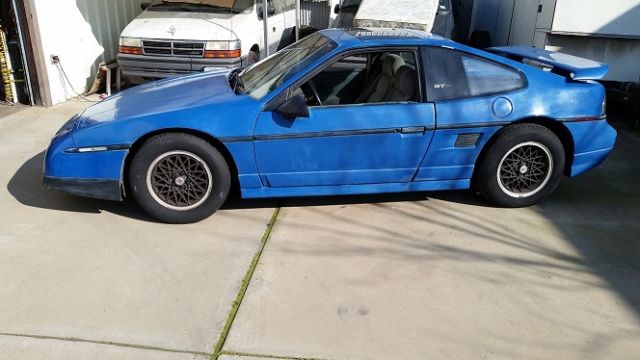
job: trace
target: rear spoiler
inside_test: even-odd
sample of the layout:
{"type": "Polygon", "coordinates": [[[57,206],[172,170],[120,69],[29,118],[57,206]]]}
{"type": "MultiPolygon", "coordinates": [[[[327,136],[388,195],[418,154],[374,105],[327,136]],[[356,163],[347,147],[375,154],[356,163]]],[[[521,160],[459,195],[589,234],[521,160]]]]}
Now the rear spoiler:
{"type": "Polygon", "coordinates": [[[573,80],[595,80],[602,79],[608,72],[610,66],[594,61],[574,56],[528,46],[507,46],[503,47],[493,47],[486,50],[495,54],[538,67],[569,78],[573,80]]]}

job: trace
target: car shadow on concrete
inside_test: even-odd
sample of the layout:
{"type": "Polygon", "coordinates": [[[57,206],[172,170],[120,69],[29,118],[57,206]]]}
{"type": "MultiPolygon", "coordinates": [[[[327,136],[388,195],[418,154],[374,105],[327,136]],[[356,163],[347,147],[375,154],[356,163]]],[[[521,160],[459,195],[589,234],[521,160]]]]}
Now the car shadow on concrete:
{"type": "Polygon", "coordinates": [[[7,189],[12,196],[23,205],[57,211],[92,213],[98,214],[104,211],[139,220],[155,222],[153,218],[147,215],[132,202],[121,203],[117,202],[84,198],[68,195],[60,192],[47,189],[42,185],[42,172],[44,160],[44,151],[34,156],[23,164],[16,172],[8,182],[7,189]]]}
{"type": "MultiPolygon", "coordinates": [[[[44,158],[44,151],[34,156],[23,164],[12,177],[7,186],[9,193],[23,205],[57,211],[91,213],[99,214],[104,211],[118,215],[142,221],[157,222],[154,218],[150,217],[132,201],[119,202],[91,199],[74,196],[47,189],[42,184],[42,173],[44,158]]],[[[481,206],[490,206],[480,196],[468,191],[384,194],[337,196],[307,197],[280,199],[241,199],[237,190],[233,191],[221,210],[231,210],[265,208],[288,207],[323,206],[414,201],[423,201],[433,198],[442,200],[481,206]]]]}

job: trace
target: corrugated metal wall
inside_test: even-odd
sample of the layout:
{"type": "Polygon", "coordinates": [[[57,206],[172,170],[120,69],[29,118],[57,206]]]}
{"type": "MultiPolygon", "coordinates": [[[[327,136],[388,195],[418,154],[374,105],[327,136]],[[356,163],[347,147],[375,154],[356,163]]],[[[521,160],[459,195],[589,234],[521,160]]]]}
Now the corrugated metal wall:
{"type": "Polygon", "coordinates": [[[36,60],[46,72],[48,89],[42,89],[41,93],[50,94],[50,99],[44,103],[55,104],[64,101],[86,91],[92,87],[100,64],[114,60],[117,56],[120,34],[130,21],[142,12],[140,6],[142,0],[28,0],[33,2],[32,12],[37,20],[37,36],[40,40],[39,49],[40,56],[36,60]],[[60,62],[54,64],[51,60],[52,55],[59,56],[60,62]]]}
{"type": "Polygon", "coordinates": [[[142,12],[140,7],[142,0],[76,0],[77,6],[80,11],[90,25],[97,40],[104,48],[104,52],[102,61],[107,62],[116,58],[120,33],[132,19],[142,12]]]}

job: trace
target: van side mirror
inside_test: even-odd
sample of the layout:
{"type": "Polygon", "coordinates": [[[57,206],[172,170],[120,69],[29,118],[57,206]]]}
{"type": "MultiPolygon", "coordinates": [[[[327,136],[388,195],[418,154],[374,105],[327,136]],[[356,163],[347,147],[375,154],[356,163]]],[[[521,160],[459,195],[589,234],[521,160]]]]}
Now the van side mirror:
{"type": "Polygon", "coordinates": [[[140,6],[142,8],[140,9],[144,11],[151,6],[151,2],[149,1],[145,2],[142,2],[140,6]]]}
{"type": "Polygon", "coordinates": [[[306,103],[306,101],[303,95],[295,95],[285,101],[276,108],[276,111],[280,113],[285,117],[292,120],[301,117],[309,117],[309,109],[306,103]]]}
{"type": "Polygon", "coordinates": [[[341,7],[340,9],[340,4],[336,4],[334,8],[334,12],[335,14],[339,14],[341,7]]]}
{"type": "MultiPolygon", "coordinates": [[[[259,6],[257,10],[258,18],[259,20],[263,20],[264,18],[264,13],[263,6],[259,6]]],[[[271,16],[275,14],[275,7],[271,4],[269,3],[267,7],[267,10],[268,16],[271,16]]]]}

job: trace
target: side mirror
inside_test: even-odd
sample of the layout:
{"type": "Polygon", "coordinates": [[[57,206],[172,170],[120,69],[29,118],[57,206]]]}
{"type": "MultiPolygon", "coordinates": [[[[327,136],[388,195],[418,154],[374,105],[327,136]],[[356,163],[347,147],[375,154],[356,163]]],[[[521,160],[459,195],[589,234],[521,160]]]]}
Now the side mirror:
{"type": "MultiPolygon", "coordinates": [[[[263,6],[259,6],[257,10],[258,19],[261,20],[265,19],[264,18],[264,11],[263,6]]],[[[267,8],[267,12],[268,16],[271,16],[275,14],[275,8],[272,4],[268,4],[267,8]]]]}
{"type": "Polygon", "coordinates": [[[142,2],[140,6],[142,8],[140,9],[144,11],[151,6],[151,2],[142,2]]]}
{"type": "Polygon", "coordinates": [[[300,117],[309,117],[309,109],[306,103],[304,96],[300,95],[294,95],[278,106],[276,110],[284,116],[289,119],[294,119],[300,117]]]}
{"type": "Polygon", "coordinates": [[[339,14],[341,7],[340,9],[340,4],[336,4],[334,8],[334,12],[335,14],[339,14]]]}

